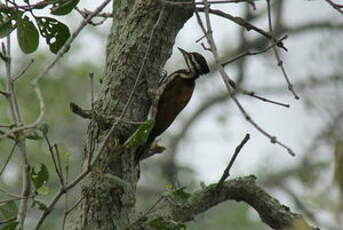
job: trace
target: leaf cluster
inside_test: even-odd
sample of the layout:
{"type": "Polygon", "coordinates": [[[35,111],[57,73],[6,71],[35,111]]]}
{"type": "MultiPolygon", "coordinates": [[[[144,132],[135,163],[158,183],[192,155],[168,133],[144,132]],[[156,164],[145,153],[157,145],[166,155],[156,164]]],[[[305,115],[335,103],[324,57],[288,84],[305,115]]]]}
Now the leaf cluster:
{"type": "Polygon", "coordinates": [[[51,6],[50,11],[50,15],[61,16],[69,14],[76,6],[79,2],[79,0],[58,0],[54,1],[45,1],[32,5],[31,5],[29,1],[25,1],[27,5],[21,6],[14,4],[10,7],[0,3],[0,38],[4,38],[10,34],[15,30],[17,30],[17,37],[19,46],[24,53],[31,53],[37,50],[39,43],[39,35],[44,38],[49,47],[50,51],[55,54],[61,49],[70,36],[70,32],[68,26],[54,18],[50,17],[37,16],[35,10],[41,10],[48,6],[51,6]]]}

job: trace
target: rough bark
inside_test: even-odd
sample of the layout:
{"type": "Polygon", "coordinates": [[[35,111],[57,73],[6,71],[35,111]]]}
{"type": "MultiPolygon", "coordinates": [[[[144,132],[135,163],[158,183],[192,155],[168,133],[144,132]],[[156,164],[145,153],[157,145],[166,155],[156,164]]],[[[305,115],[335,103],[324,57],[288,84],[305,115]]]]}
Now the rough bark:
{"type": "MultiPolygon", "coordinates": [[[[128,101],[133,87],[147,52],[147,56],[137,89],[133,96],[127,111],[124,115],[124,120],[144,121],[151,103],[151,96],[149,92],[155,88],[158,82],[163,65],[170,55],[174,42],[177,33],[193,13],[190,9],[177,8],[172,6],[165,7],[157,0],[137,0],[132,8],[125,6],[123,0],[119,9],[114,0],[114,14],[113,25],[108,40],[106,58],[106,65],[101,90],[95,105],[96,113],[105,116],[119,117],[128,101]],[[152,39],[149,44],[151,35],[152,39]]],[[[81,212],[81,220],[77,228],[86,229],[123,229],[135,219],[135,198],[136,186],[139,176],[139,168],[133,164],[134,150],[118,153],[115,144],[117,139],[121,144],[134,132],[137,126],[129,123],[119,122],[105,148],[92,171],[82,185],[82,195],[84,199],[81,212]]],[[[109,125],[104,125],[98,122],[92,121],[89,126],[88,133],[88,141],[85,152],[84,160],[87,162],[90,142],[95,142],[95,150],[99,146],[109,129],[109,125]]]]}

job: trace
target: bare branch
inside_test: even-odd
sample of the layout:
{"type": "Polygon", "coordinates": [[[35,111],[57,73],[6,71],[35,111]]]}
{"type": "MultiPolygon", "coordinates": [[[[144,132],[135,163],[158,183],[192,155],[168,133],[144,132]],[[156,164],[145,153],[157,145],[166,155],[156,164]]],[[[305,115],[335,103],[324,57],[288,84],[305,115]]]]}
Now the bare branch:
{"type": "Polygon", "coordinates": [[[0,90],[0,94],[6,97],[8,97],[9,94],[6,92],[2,90],[0,90]]]}
{"type": "Polygon", "coordinates": [[[90,83],[91,99],[91,109],[94,111],[95,94],[94,85],[94,73],[89,73],[90,83]]]}
{"type": "Polygon", "coordinates": [[[11,218],[4,220],[0,220],[0,224],[4,224],[12,222],[16,220],[16,218],[14,217],[12,218],[11,218]]]}
{"type": "MultiPolygon", "coordinates": [[[[62,221],[62,225],[61,230],[64,230],[65,228],[66,221],[69,213],[68,210],[69,210],[68,197],[68,192],[66,192],[64,196],[65,200],[64,198],[64,213],[62,221]]],[[[65,182],[68,183],[69,183],[69,165],[67,164],[65,168],[65,182]]]]}
{"type": "Polygon", "coordinates": [[[224,172],[218,183],[217,182],[216,190],[219,190],[222,186],[224,182],[230,175],[230,169],[232,168],[233,164],[239,153],[243,147],[248,141],[251,135],[247,134],[246,135],[239,145],[237,146],[233,155],[228,165],[224,171],[224,172]]]}
{"type": "Polygon", "coordinates": [[[7,0],[5,1],[10,3],[15,6],[14,7],[10,7],[4,4],[1,4],[0,2],[0,10],[5,9],[18,8],[23,10],[28,11],[32,10],[36,8],[37,9],[45,7],[51,4],[53,4],[59,1],[60,0],[51,0],[49,1],[43,0],[39,2],[32,4],[23,5],[19,5],[12,1],[7,0]]]}
{"type": "MultiPolygon", "coordinates": [[[[291,92],[295,98],[295,99],[299,99],[301,98],[297,95],[291,82],[289,79],[288,75],[286,71],[277,49],[274,46],[273,48],[274,54],[277,61],[277,65],[281,68],[283,75],[286,81],[288,86],[288,90],[291,91],[291,92]]],[[[269,30],[271,34],[272,32],[272,24],[271,13],[270,0],[267,0],[268,18],[269,30]]],[[[275,42],[274,40],[273,42],[275,42]]]]}
{"type": "MultiPolygon", "coordinates": [[[[208,13],[209,13],[226,18],[241,26],[245,27],[248,31],[253,30],[258,33],[262,35],[268,39],[273,41],[273,42],[277,43],[276,45],[281,48],[287,51],[287,48],[283,45],[282,41],[279,41],[273,37],[271,33],[267,32],[264,30],[260,28],[255,26],[248,22],[244,19],[240,17],[234,16],[228,13],[226,13],[220,10],[214,9],[208,9],[208,13]]],[[[206,9],[204,8],[199,8],[197,9],[201,12],[206,12],[206,9]]]]}
{"type": "MultiPolygon", "coordinates": [[[[247,121],[251,124],[261,133],[268,138],[273,144],[277,144],[286,149],[291,156],[295,156],[295,154],[291,148],[279,141],[278,141],[276,136],[273,136],[266,131],[253,120],[236,97],[233,92],[231,88],[232,86],[232,81],[228,75],[225,71],[223,67],[219,62],[219,59],[216,45],[215,45],[212,33],[211,25],[209,15],[209,8],[207,4],[206,3],[204,9],[207,28],[207,32],[202,25],[201,20],[199,16],[197,16],[199,24],[202,29],[204,34],[206,34],[206,36],[207,40],[210,45],[212,54],[213,54],[216,64],[216,68],[218,68],[227,89],[230,95],[237,106],[247,121]]],[[[198,11],[196,9],[195,11],[196,15],[198,15],[198,11]]],[[[205,3],[208,2],[205,0],[205,3]]]]}
{"type": "MultiPolygon", "coordinates": [[[[219,4],[236,3],[240,3],[245,2],[251,5],[255,11],[256,7],[255,4],[253,0],[223,0],[219,1],[213,0],[214,1],[209,1],[208,4],[212,5],[219,4]]],[[[165,0],[159,0],[163,3],[168,5],[185,6],[189,5],[193,5],[193,1],[177,2],[165,0]]],[[[195,2],[196,5],[202,5],[205,3],[201,2],[195,2]]]]}
{"type": "Polygon", "coordinates": [[[342,11],[343,5],[343,4],[339,4],[335,3],[331,0],[326,0],[327,4],[328,3],[341,14],[343,14],[343,9],[342,11]]]}
{"type": "Polygon", "coordinates": [[[83,118],[87,119],[91,119],[95,118],[95,116],[92,110],[88,109],[84,109],[82,108],[78,105],[73,102],[72,101],[69,105],[70,109],[71,112],[83,118]]]}
{"type": "Polygon", "coordinates": [[[23,164],[23,176],[21,196],[24,198],[21,200],[17,215],[17,219],[19,223],[19,226],[23,227],[27,213],[29,203],[29,199],[31,194],[31,185],[30,170],[30,166],[27,154],[26,145],[24,141],[19,141],[18,143],[18,147],[22,156],[23,164]]]}
{"type": "Polygon", "coordinates": [[[239,89],[239,88],[235,91],[241,91],[239,92],[245,95],[250,96],[259,100],[276,105],[277,105],[288,108],[291,106],[288,104],[276,101],[270,99],[257,95],[256,94],[254,91],[250,91],[242,89],[239,89]]]}
{"type": "Polygon", "coordinates": [[[12,193],[0,187],[0,192],[4,193],[8,196],[21,199],[24,198],[22,196],[12,193]]]}
{"type": "Polygon", "coordinates": [[[144,220],[156,207],[159,203],[165,199],[165,197],[164,196],[160,196],[159,199],[156,200],[152,206],[148,209],[138,218],[133,222],[123,229],[124,230],[128,230],[133,227],[133,226],[139,222],[144,220]]]}
{"type": "Polygon", "coordinates": [[[59,51],[55,57],[39,75],[32,81],[32,85],[37,96],[39,103],[40,109],[40,113],[36,119],[32,124],[19,127],[15,128],[4,134],[0,136],[0,140],[7,137],[12,134],[24,130],[36,128],[41,122],[44,116],[45,112],[45,106],[41,91],[39,86],[39,82],[51,69],[59,60],[69,49],[71,44],[80,33],[83,28],[87,25],[89,21],[99,13],[111,0],[104,0],[96,9],[93,13],[88,16],[85,20],[83,20],[79,26],[74,32],[69,39],[63,46],[59,51]]]}
{"type": "Polygon", "coordinates": [[[224,66],[228,64],[230,64],[246,56],[251,56],[258,55],[264,53],[273,48],[280,42],[288,38],[288,35],[284,35],[284,36],[277,41],[278,42],[271,44],[273,45],[268,46],[265,48],[259,51],[252,51],[248,50],[240,54],[235,57],[231,58],[230,60],[226,61],[223,63],[221,64],[224,66]]]}
{"type": "Polygon", "coordinates": [[[8,164],[16,148],[17,144],[18,143],[14,143],[14,144],[11,150],[9,155],[6,160],[0,171],[0,176],[2,175],[8,164]]]}
{"type": "Polygon", "coordinates": [[[193,193],[186,204],[171,204],[169,208],[173,220],[181,222],[191,221],[195,216],[206,211],[220,203],[230,200],[238,201],[238,202],[242,201],[248,204],[257,211],[262,221],[274,229],[287,229],[295,225],[300,222],[304,224],[304,226],[310,229],[318,229],[311,226],[305,221],[301,215],[291,212],[289,208],[279,203],[280,202],[267,193],[260,187],[256,185],[256,180],[255,176],[248,176],[246,177],[241,177],[224,182],[222,188],[218,193],[216,189],[217,184],[210,185],[203,189],[193,193]],[[215,199],[213,194],[216,194],[215,199]]]}
{"type": "MultiPolygon", "coordinates": [[[[95,16],[98,17],[103,18],[100,21],[96,22],[95,22],[92,20],[91,20],[88,22],[90,25],[97,26],[102,24],[108,19],[113,17],[113,14],[109,13],[102,13],[95,16]]],[[[76,11],[85,19],[93,12],[86,9],[82,10],[77,7],[75,7],[76,11]]]]}
{"type": "Polygon", "coordinates": [[[54,155],[58,155],[57,151],[54,150],[57,149],[57,145],[53,145],[51,144],[49,139],[47,135],[48,134],[43,133],[43,136],[48,146],[49,151],[52,159],[53,160],[54,168],[58,177],[60,181],[60,185],[63,187],[65,183],[64,182],[63,172],[60,166],[60,162],[59,157],[58,157],[54,155]],[[59,160],[59,164],[58,162],[59,160]]]}
{"type": "MultiPolygon", "coordinates": [[[[23,227],[27,213],[28,207],[28,203],[31,192],[30,163],[29,165],[28,155],[26,147],[25,139],[20,139],[17,134],[14,138],[19,149],[19,153],[21,154],[22,162],[22,170],[23,174],[22,179],[21,198],[17,214],[17,219],[19,228],[23,227]]],[[[8,101],[11,113],[13,123],[16,128],[20,127],[23,123],[16,95],[14,88],[14,83],[12,74],[11,55],[11,36],[8,34],[6,42],[6,48],[3,42],[2,45],[2,53],[6,56],[4,60],[5,62],[7,86],[6,90],[8,94],[6,98],[8,101]]],[[[12,150],[14,152],[14,146],[12,150]]],[[[10,136],[9,134],[5,137],[10,136]]]]}
{"type": "Polygon", "coordinates": [[[20,79],[26,72],[31,66],[34,62],[34,59],[30,59],[32,60],[27,65],[17,76],[13,77],[13,80],[14,82],[20,79]]]}

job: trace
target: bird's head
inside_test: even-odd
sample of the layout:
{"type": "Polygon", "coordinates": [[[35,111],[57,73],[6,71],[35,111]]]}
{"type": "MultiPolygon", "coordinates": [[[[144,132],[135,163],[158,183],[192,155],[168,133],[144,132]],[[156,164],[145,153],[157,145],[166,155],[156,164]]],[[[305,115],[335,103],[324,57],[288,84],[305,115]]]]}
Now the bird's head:
{"type": "Polygon", "coordinates": [[[178,47],[178,48],[182,54],[188,67],[191,72],[201,75],[201,74],[205,74],[210,72],[209,69],[206,59],[200,54],[196,52],[188,52],[178,47]]]}

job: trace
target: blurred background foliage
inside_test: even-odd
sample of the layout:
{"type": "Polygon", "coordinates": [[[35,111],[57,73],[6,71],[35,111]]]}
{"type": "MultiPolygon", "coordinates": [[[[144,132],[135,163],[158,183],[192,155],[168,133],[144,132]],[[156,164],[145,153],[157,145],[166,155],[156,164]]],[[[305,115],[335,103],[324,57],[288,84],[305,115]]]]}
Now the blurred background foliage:
{"type": "MultiPolygon", "coordinates": [[[[242,88],[253,90],[269,98],[291,102],[291,109],[286,111],[245,96],[239,96],[246,107],[259,121],[261,125],[270,129],[285,142],[295,147],[298,154],[295,159],[289,159],[283,151],[270,144],[249,126],[230,101],[215,71],[207,77],[201,78],[191,104],[182,114],[161,141],[168,149],[163,155],[142,162],[142,175],[138,192],[138,208],[142,210],[150,207],[166,189],[175,186],[186,186],[186,191],[191,192],[206,184],[218,181],[234,148],[247,131],[256,139],[241,155],[233,168],[232,177],[256,173],[261,185],[293,210],[302,214],[311,222],[323,229],[337,230],[342,228],[342,200],[334,180],[335,157],[334,153],[337,140],[343,140],[343,105],[342,101],[343,67],[343,50],[341,44],[343,37],[343,17],[323,1],[274,1],[275,31],[278,37],[286,33],[291,37],[284,43],[290,51],[282,56],[297,91],[301,96],[301,101],[294,101],[287,89],[271,52],[261,55],[241,59],[228,67],[228,71],[242,88]],[[274,124],[281,125],[273,129],[274,124]]],[[[104,63],[106,36],[110,27],[109,19],[105,24],[95,27],[89,26],[67,54],[42,82],[41,86],[47,107],[44,121],[49,127],[48,135],[51,142],[59,145],[61,153],[70,152],[70,178],[75,177],[80,171],[82,155],[88,122],[72,114],[69,109],[69,103],[74,102],[85,108],[90,108],[91,99],[89,73],[95,73],[95,85],[98,90],[104,63]]],[[[268,229],[253,210],[244,203],[226,202],[199,216],[186,227],[191,230],[268,229]]],[[[45,46],[32,55],[24,55],[17,48],[13,55],[14,72],[18,73],[34,58],[34,63],[16,85],[21,110],[26,123],[33,122],[39,113],[38,103],[30,85],[30,80],[37,75],[53,56],[45,46]]],[[[267,41],[236,26],[215,18],[213,22],[215,34],[223,59],[228,59],[250,48],[259,49],[266,46],[267,41]]],[[[59,186],[47,145],[44,140],[31,140],[28,144],[32,166],[42,163],[48,166],[50,177],[48,185],[50,191],[48,196],[40,195],[36,198],[46,204],[59,186]]],[[[21,159],[15,151],[0,179],[0,188],[19,194],[21,179],[21,159]]],[[[230,5],[222,9],[244,18],[266,29],[266,17],[265,4],[260,0],[257,4],[258,11],[253,11],[242,4],[230,5]]],[[[193,42],[201,36],[200,30],[195,29],[195,20],[191,19],[177,38],[176,45],[189,50],[197,50],[203,53],[213,66],[213,59],[193,42]]],[[[59,229],[63,211],[62,199],[42,229],[59,229]]],[[[4,98],[0,97],[0,124],[11,124],[8,104],[4,98]]],[[[11,140],[0,141],[0,166],[4,165],[13,145],[11,140]]],[[[176,52],[167,63],[166,69],[170,72],[185,64],[176,52]]],[[[72,29],[81,18],[76,12],[63,20],[72,29]]],[[[29,213],[28,226],[34,222],[40,211],[36,208],[32,208],[29,213]]],[[[68,196],[70,206],[78,200],[78,189],[73,189],[68,196]]],[[[0,63],[0,86],[4,88],[4,64],[0,63]]],[[[93,7],[94,3],[86,0],[80,7],[93,7]]],[[[0,201],[9,197],[0,191],[0,201]]]]}

